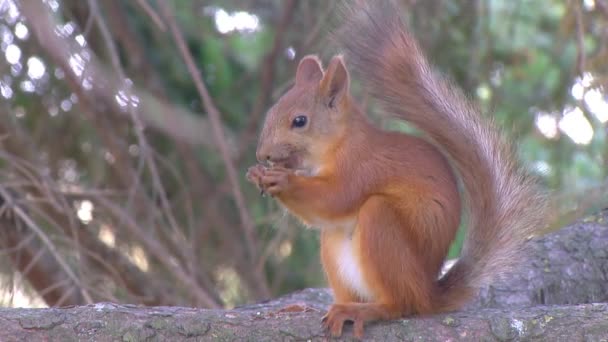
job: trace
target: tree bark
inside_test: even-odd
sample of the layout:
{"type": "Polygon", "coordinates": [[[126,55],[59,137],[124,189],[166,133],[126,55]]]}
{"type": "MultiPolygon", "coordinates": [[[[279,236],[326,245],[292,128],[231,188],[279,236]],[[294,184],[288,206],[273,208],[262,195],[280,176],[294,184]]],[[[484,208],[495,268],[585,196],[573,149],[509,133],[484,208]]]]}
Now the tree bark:
{"type": "MultiPolygon", "coordinates": [[[[5,341],[145,341],[177,341],[184,340],[207,341],[318,341],[327,340],[328,336],[321,326],[322,311],[311,309],[299,312],[278,312],[274,306],[258,306],[229,310],[203,310],[175,307],[140,307],[103,303],[94,305],[56,309],[0,309],[0,340],[5,341]]],[[[571,306],[542,306],[519,310],[499,309],[486,309],[433,316],[426,318],[404,319],[367,325],[364,340],[377,341],[496,341],[519,340],[564,341],[600,341],[608,338],[608,304],[586,304],[571,306]]],[[[343,336],[344,340],[352,340],[351,328],[346,328],[343,336]]]]}
{"type": "Polygon", "coordinates": [[[540,305],[553,305],[608,302],[608,208],[598,213],[557,231],[531,240],[528,244],[526,261],[515,270],[502,276],[489,287],[481,291],[477,300],[469,307],[474,308],[486,307],[491,308],[510,308],[540,305]]]}
{"type": "MultiPolygon", "coordinates": [[[[365,339],[370,341],[411,340],[436,341],[508,341],[512,340],[573,341],[608,341],[608,303],[596,303],[608,300],[608,210],[598,214],[557,232],[531,240],[528,245],[528,262],[482,291],[478,299],[465,310],[453,313],[370,324],[366,327],[365,339]]],[[[143,307],[105,303],[78,307],[46,309],[0,309],[0,341],[43,340],[71,341],[76,340],[114,341],[170,340],[293,341],[320,341],[330,339],[321,326],[321,319],[332,300],[330,291],[326,289],[307,289],[266,302],[244,306],[229,310],[209,310],[175,307],[143,307]]],[[[352,340],[352,328],[346,327],[343,339],[352,340]]]]}

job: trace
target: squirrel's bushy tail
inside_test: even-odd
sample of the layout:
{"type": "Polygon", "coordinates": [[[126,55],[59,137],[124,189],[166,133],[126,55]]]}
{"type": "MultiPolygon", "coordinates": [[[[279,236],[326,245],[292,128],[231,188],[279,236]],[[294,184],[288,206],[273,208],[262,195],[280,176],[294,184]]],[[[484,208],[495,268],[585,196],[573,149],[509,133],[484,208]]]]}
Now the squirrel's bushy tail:
{"type": "Polygon", "coordinates": [[[546,201],[534,181],[519,167],[512,147],[490,119],[482,117],[478,110],[471,104],[458,88],[440,75],[430,66],[414,38],[408,31],[400,15],[400,8],[391,1],[358,1],[346,6],[344,23],[337,31],[334,37],[344,51],[347,63],[354,72],[360,76],[374,96],[383,106],[386,112],[413,124],[426,133],[448,156],[463,182],[467,207],[467,234],[459,260],[449,272],[439,281],[441,296],[436,310],[449,310],[459,308],[475,290],[487,283],[490,277],[502,272],[514,265],[525,239],[544,223],[546,201]]]}

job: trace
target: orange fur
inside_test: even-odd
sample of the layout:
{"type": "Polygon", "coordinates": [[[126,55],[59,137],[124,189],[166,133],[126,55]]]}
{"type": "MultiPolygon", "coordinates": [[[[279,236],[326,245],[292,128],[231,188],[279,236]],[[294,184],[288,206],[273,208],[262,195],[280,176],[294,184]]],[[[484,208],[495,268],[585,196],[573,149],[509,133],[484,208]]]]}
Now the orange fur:
{"type": "Polygon", "coordinates": [[[257,155],[260,162],[272,162],[270,167],[259,164],[248,170],[248,179],[282,203],[290,212],[309,225],[321,228],[321,260],[336,301],[323,320],[333,336],[340,336],[345,321],[354,321],[355,336],[362,337],[364,322],[382,319],[391,319],[413,314],[428,314],[459,308],[483,282],[510,265],[527,235],[543,221],[544,201],[535,189],[534,182],[527,178],[516,164],[509,146],[490,122],[486,122],[454,87],[432,72],[414,40],[405,29],[389,0],[376,3],[360,2],[351,15],[340,37],[356,68],[374,88],[374,95],[394,114],[422,128],[436,145],[420,138],[382,130],[374,126],[359,109],[349,93],[349,74],[342,56],[333,57],[325,72],[316,56],[303,57],[296,73],[296,84],[269,111],[259,141],[257,155]],[[461,219],[461,199],[452,165],[462,180],[468,205],[469,230],[461,258],[447,275],[438,280],[439,273],[461,219]],[[294,126],[294,119],[303,116],[308,120],[305,126],[294,126]]]}

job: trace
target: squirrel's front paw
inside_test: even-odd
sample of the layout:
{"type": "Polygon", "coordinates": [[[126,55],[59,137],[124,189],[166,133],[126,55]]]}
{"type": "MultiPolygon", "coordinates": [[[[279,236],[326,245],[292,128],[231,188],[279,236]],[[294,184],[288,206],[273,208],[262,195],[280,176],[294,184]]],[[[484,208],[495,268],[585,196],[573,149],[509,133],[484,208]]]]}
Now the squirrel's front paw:
{"type": "Polygon", "coordinates": [[[249,182],[254,183],[254,184],[259,186],[260,181],[263,174],[264,174],[265,168],[263,165],[259,164],[252,166],[247,170],[246,177],[249,182]]]}
{"type": "Polygon", "coordinates": [[[260,190],[262,195],[264,195],[265,191],[264,187],[261,183],[262,176],[264,175],[266,169],[263,165],[259,164],[256,165],[251,167],[247,170],[246,177],[248,181],[256,185],[256,187],[260,190]]]}
{"type": "Polygon", "coordinates": [[[260,183],[265,192],[273,196],[277,195],[282,192],[288,189],[289,183],[289,177],[294,171],[285,168],[279,167],[272,167],[264,170],[260,183]]]}

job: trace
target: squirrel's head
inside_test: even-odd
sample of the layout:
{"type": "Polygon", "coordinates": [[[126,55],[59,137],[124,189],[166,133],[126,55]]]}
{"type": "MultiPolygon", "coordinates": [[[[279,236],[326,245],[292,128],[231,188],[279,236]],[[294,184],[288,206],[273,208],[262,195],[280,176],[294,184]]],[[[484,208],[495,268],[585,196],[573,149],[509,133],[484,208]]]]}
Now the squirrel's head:
{"type": "Polygon", "coordinates": [[[344,137],[345,129],[348,123],[350,109],[349,100],[349,75],[345,66],[342,56],[334,56],[325,72],[317,56],[306,56],[300,62],[297,69],[294,86],[286,93],[278,101],[268,112],[265,121],[259,140],[256,154],[258,161],[279,165],[289,168],[307,171],[314,174],[318,172],[329,156],[344,137]]]}

